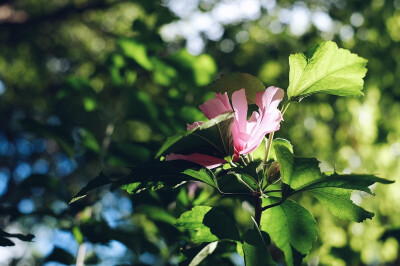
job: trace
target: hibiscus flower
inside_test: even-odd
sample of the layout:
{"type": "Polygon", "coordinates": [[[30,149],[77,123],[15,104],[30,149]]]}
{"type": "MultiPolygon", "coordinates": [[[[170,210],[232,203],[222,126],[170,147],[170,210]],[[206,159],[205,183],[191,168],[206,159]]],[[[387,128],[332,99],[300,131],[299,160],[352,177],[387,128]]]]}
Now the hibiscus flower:
{"type": "MultiPolygon", "coordinates": [[[[250,153],[257,149],[266,134],[277,131],[280,127],[280,123],[283,119],[278,106],[284,96],[284,90],[272,86],[267,88],[264,92],[257,92],[255,102],[259,109],[253,112],[247,121],[248,105],[244,88],[236,91],[232,94],[232,107],[227,93],[222,94],[216,93],[214,98],[207,101],[199,107],[204,114],[208,119],[212,119],[225,112],[234,112],[234,121],[232,127],[232,131],[234,146],[234,161],[238,161],[240,155],[250,153]]],[[[175,160],[185,160],[197,163],[210,169],[218,166],[226,162],[223,158],[219,158],[208,155],[196,153],[188,155],[176,154],[173,153],[166,156],[166,161],[175,160]]],[[[187,126],[187,130],[191,130],[204,123],[200,121],[187,126]]]]}

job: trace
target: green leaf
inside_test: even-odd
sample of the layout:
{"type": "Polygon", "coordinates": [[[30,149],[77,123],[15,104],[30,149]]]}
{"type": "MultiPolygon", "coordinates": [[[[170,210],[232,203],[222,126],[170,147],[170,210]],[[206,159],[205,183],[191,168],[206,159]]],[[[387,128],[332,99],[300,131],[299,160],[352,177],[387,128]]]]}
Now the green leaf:
{"type": "Polygon", "coordinates": [[[220,158],[224,158],[228,156],[233,155],[234,151],[233,144],[233,138],[231,129],[234,119],[233,112],[226,112],[208,121],[192,130],[183,133],[169,138],[167,140],[158,152],[156,158],[164,154],[174,153],[185,154],[199,153],[214,156],[220,158]]]}
{"type": "Polygon", "coordinates": [[[276,265],[272,258],[267,245],[265,241],[263,236],[254,220],[254,225],[253,229],[249,229],[244,236],[244,242],[242,245],[244,256],[246,266],[263,266],[276,265]]]}
{"type": "MultiPolygon", "coordinates": [[[[260,221],[261,229],[266,231],[270,235],[271,239],[275,242],[276,246],[284,252],[287,265],[300,265],[302,257],[295,253],[297,251],[303,255],[308,254],[317,238],[318,232],[316,222],[313,217],[305,208],[291,200],[285,200],[282,204],[264,211],[260,221]]],[[[263,205],[268,205],[276,203],[276,199],[268,198],[263,200],[263,205]]]]}
{"type": "Polygon", "coordinates": [[[313,158],[302,158],[294,157],[291,151],[287,146],[277,142],[278,143],[273,143],[273,145],[279,165],[280,170],[281,174],[282,182],[290,186],[291,189],[295,190],[307,183],[311,182],[320,178],[321,174],[318,166],[319,162],[313,158]]]}
{"type": "Polygon", "coordinates": [[[344,175],[336,173],[330,174],[322,174],[318,166],[319,162],[313,158],[301,158],[295,157],[290,149],[286,146],[279,143],[275,143],[273,144],[280,167],[281,176],[284,183],[290,186],[294,191],[291,191],[285,195],[289,196],[299,192],[315,189],[329,187],[363,191],[368,193],[373,194],[369,188],[369,186],[377,182],[379,183],[388,184],[395,182],[393,181],[377,177],[373,175],[354,174],[344,175]]]}
{"type": "Polygon", "coordinates": [[[205,168],[203,168],[199,170],[189,169],[183,171],[183,173],[194,178],[207,184],[215,188],[218,188],[218,185],[211,171],[205,168]]]}
{"type": "Polygon", "coordinates": [[[216,248],[218,244],[218,241],[215,241],[205,246],[193,259],[190,263],[189,266],[196,266],[200,264],[207,256],[213,253],[216,248]]]}
{"type": "Polygon", "coordinates": [[[256,93],[265,91],[266,89],[264,85],[261,80],[256,77],[246,73],[241,73],[237,72],[235,73],[231,73],[223,75],[218,79],[206,87],[206,89],[210,90],[217,93],[223,93],[227,92],[230,97],[234,92],[239,90],[243,88],[246,90],[246,96],[248,104],[255,104],[256,93]]]}
{"type": "Polygon", "coordinates": [[[332,187],[363,191],[368,193],[374,195],[369,187],[373,184],[379,182],[377,183],[389,184],[395,182],[393,181],[377,177],[373,175],[348,174],[339,174],[335,173],[331,175],[323,175],[322,178],[313,181],[305,184],[300,187],[296,188],[296,193],[298,192],[310,190],[320,188],[332,187]]]}
{"type": "Polygon", "coordinates": [[[367,71],[366,66],[367,60],[358,56],[345,49],[339,49],[333,41],[328,41],[315,46],[306,52],[290,55],[289,60],[290,69],[289,78],[289,85],[287,92],[289,100],[300,100],[305,97],[315,93],[323,93],[341,96],[359,96],[364,94],[360,91],[363,89],[363,79],[367,71]]]}
{"type": "Polygon", "coordinates": [[[191,230],[195,231],[191,238],[192,242],[198,244],[205,242],[212,242],[218,240],[226,239],[233,240],[240,240],[239,233],[234,221],[225,211],[219,208],[215,208],[207,206],[195,206],[191,210],[184,213],[179,217],[175,225],[178,227],[182,227],[191,230]]]}
{"type": "Polygon", "coordinates": [[[277,157],[275,151],[274,145],[279,145],[287,147],[292,154],[293,152],[293,147],[289,141],[285,139],[281,138],[275,138],[277,139],[273,139],[273,145],[271,145],[270,151],[269,155],[268,160],[277,160],[277,157]]]}
{"type": "Polygon", "coordinates": [[[353,203],[351,199],[351,190],[347,190],[338,188],[319,188],[308,191],[310,193],[321,202],[321,203],[329,209],[331,213],[338,217],[343,219],[347,219],[356,222],[361,222],[368,218],[371,219],[374,215],[374,213],[367,211],[353,203]]]}
{"type": "Polygon", "coordinates": [[[145,45],[136,41],[137,40],[129,39],[119,39],[118,44],[125,56],[134,60],[141,66],[145,69],[149,71],[153,69],[153,66],[147,54],[147,49],[145,45]]]}
{"type": "Polygon", "coordinates": [[[196,164],[185,161],[170,161],[166,162],[155,162],[141,165],[130,168],[130,172],[126,175],[121,176],[120,174],[106,175],[102,172],[77,193],[70,202],[71,203],[85,196],[90,191],[105,185],[112,184],[115,186],[121,186],[130,193],[137,193],[145,189],[151,189],[155,190],[164,186],[171,186],[173,187],[178,185],[185,181],[193,180],[197,180],[183,173],[187,169],[191,168],[195,169],[200,167],[196,164]]]}
{"type": "Polygon", "coordinates": [[[294,156],[287,146],[275,142],[274,147],[279,164],[282,181],[291,188],[284,191],[284,197],[288,197],[299,192],[308,191],[324,205],[335,215],[341,218],[359,222],[373,217],[373,213],[366,211],[352,202],[350,198],[352,190],[358,190],[373,194],[368,187],[376,182],[387,184],[394,182],[371,175],[341,175],[336,173],[329,175],[321,174],[317,160],[312,158],[299,158],[294,156]]]}

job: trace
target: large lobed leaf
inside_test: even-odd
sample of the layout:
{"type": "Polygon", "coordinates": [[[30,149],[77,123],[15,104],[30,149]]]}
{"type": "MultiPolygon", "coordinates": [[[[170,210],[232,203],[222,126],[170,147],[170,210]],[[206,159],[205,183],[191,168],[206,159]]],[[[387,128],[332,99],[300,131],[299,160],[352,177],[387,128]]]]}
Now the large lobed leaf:
{"type": "Polygon", "coordinates": [[[288,197],[299,192],[308,191],[331,211],[335,215],[341,218],[347,219],[358,222],[362,221],[373,216],[373,213],[366,211],[352,202],[350,198],[352,190],[358,190],[373,194],[368,187],[377,182],[387,184],[394,182],[371,175],[342,175],[335,173],[330,175],[322,174],[320,171],[317,160],[313,158],[303,158],[295,157],[292,152],[287,146],[278,142],[273,144],[276,156],[279,163],[280,170],[283,183],[289,186],[290,190],[284,191],[284,197],[288,197]]]}
{"type": "Polygon", "coordinates": [[[227,92],[230,97],[234,92],[244,88],[246,91],[246,97],[248,104],[255,104],[256,92],[261,92],[267,90],[261,80],[256,77],[246,73],[241,73],[237,72],[235,73],[231,73],[222,75],[221,78],[216,80],[205,88],[212,91],[216,93],[223,93],[227,92]]]}
{"type": "MultiPolygon", "coordinates": [[[[285,255],[285,259],[288,266],[296,265],[300,265],[302,259],[310,250],[317,239],[318,231],[316,223],[313,217],[305,208],[291,200],[286,200],[281,205],[268,209],[263,213],[260,224],[262,230],[266,231],[279,249],[283,251],[285,255]]],[[[276,203],[278,201],[272,198],[263,199],[263,204],[268,205],[276,203]]]]}
{"type": "Polygon", "coordinates": [[[178,218],[175,225],[178,227],[182,227],[191,230],[196,231],[192,235],[192,242],[198,244],[205,242],[212,242],[218,240],[223,240],[223,239],[240,241],[239,232],[235,224],[235,222],[224,210],[207,206],[195,206],[191,210],[184,213],[178,218]]]}
{"type": "Polygon", "coordinates": [[[289,85],[287,92],[289,100],[300,100],[305,97],[315,93],[323,93],[341,96],[359,96],[364,94],[360,91],[363,89],[363,79],[367,71],[366,66],[367,60],[358,56],[345,49],[338,48],[335,42],[328,41],[315,46],[304,53],[299,53],[290,55],[289,60],[290,69],[289,78],[289,85]]]}
{"type": "Polygon", "coordinates": [[[231,129],[234,119],[233,112],[226,112],[208,121],[192,130],[183,133],[169,138],[167,140],[158,152],[156,157],[166,154],[174,153],[185,154],[200,153],[222,158],[233,155],[234,151],[233,142],[233,137],[231,129]]]}

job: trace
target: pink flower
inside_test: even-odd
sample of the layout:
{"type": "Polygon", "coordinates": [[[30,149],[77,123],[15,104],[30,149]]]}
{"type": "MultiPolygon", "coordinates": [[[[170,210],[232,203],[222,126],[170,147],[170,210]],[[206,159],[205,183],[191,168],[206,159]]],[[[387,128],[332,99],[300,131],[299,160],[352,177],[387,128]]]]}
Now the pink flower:
{"type": "MultiPolygon", "coordinates": [[[[248,106],[244,88],[236,91],[232,94],[232,105],[231,107],[227,93],[221,94],[216,93],[214,98],[211,99],[199,106],[201,110],[208,119],[212,119],[225,112],[234,111],[234,122],[232,126],[232,131],[234,143],[234,161],[238,160],[240,155],[250,153],[257,149],[266,134],[279,130],[281,121],[283,120],[282,115],[278,107],[284,95],[284,91],[279,88],[270,86],[263,92],[257,92],[255,102],[259,108],[257,113],[255,110],[247,121],[248,106]]],[[[210,169],[218,166],[225,162],[224,159],[202,154],[195,153],[189,155],[171,154],[166,156],[166,160],[185,160],[197,163],[210,169]]],[[[191,130],[204,123],[200,121],[191,125],[187,124],[187,129],[191,130]]]]}

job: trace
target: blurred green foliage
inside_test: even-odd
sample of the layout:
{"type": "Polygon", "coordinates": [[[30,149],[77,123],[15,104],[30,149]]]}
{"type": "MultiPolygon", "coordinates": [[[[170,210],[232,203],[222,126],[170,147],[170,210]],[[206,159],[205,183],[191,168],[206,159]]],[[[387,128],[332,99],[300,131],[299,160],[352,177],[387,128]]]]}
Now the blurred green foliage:
{"type": "MultiPolygon", "coordinates": [[[[119,263],[165,265],[189,262],[206,244],[192,247],[182,244],[191,236],[173,227],[175,219],[194,206],[203,204],[225,208],[237,222],[240,233],[251,228],[251,202],[216,195],[206,187],[190,184],[174,189],[144,192],[130,196],[119,190],[101,190],[72,205],[66,205],[76,192],[101,171],[123,175],[127,166],[138,165],[151,159],[166,137],[185,130],[186,124],[205,119],[197,106],[213,95],[203,87],[222,74],[239,71],[256,75],[268,86],[273,85],[286,89],[288,85],[288,54],[300,52],[324,40],[330,40],[369,60],[363,98],[343,98],[317,94],[289,107],[277,136],[291,140],[297,155],[319,158],[323,169],[372,174],[398,181],[400,173],[400,84],[397,80],[400,75],[400,0],[348,1],[243,1],[242,12],[232,12],[224,1],[212,1],[82,0],[51,1],[7,0],[0,5],[0,212],[1,229],[10,234],[34,234],[33,244],[12,239],[16,247],[0,247],[1,257],[8,263],[42,264],[53,260],[69,264],[83,258],[88,263],[107,264],[119,263]],[[206,27],[201,27],[207,20],[192,21],[200,12],[218,19],[206,27]],[[227,18],[227,13],[242,14],[242,18],[227,18]]],[[[362,202],[371,195],[360,193],[351,196],[355,202],[376,213],[374,218],[359,224],[336,219],[312,198],[303,195],[300,201],[316,218],[319,228],[319,240],[306,260],[311,265],[345,265],[400,264],[398,232],[400,224],[400,185],[397,181],[394,185],[372,187],[380,197],[362,202]]],[[[242,263],[240,256],[232,255],[236,248],[235,244],[225,243],[217,246],[212,257],[202,262],[208,265],[242,263]]],[[[274,258],[284,262],[282,254],[277,248],[271,251],[274,258]]]]}

